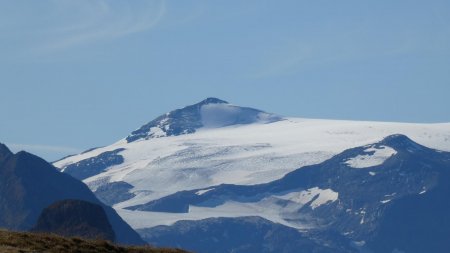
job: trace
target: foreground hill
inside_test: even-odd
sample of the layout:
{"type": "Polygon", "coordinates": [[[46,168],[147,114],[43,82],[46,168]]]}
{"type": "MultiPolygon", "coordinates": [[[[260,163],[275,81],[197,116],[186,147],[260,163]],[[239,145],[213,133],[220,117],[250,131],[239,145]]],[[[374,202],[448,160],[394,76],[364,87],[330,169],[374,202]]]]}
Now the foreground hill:
{"type": "Polygon", "coordinates": [[[58,201],[67,199],[84,200],[101,206],[106,214],[115,234],[116,242],[124,244],[145,244],[140,237],[112,208],[101,203],[89,189],[86,185],[67,174],[61,173],[43,159],[23,151],[14,154],[4,145],[0,143],[0,227],[15,230],[30,230],[36,223],[39,216],[45,208],[58,201]]]}
{"type": "Polygon", "coordinates": [[[0,230],[0,252],[5,253],[34,253],[38,252],[53,253],[77,253],[81,252],[86,253],[182,253],[187,251],[175,249],[169,249],[145,247],[128,247],[116,245],[106,241],[100,240],[88,240],[77,238],[68,238],[50,234],[16,232],[0,230]]]}
{"type": "Polygon", "coordinates": [[[115,235],[104,209],[99,205],[85,201],[79,200],[62,200],[56,202],[43,210],[36,224],[31,230],[35,232],[42,232],[55,234],[67,237],[79,237],[89,239],[101,239],[111,241],[115,241],[115,235]]]}

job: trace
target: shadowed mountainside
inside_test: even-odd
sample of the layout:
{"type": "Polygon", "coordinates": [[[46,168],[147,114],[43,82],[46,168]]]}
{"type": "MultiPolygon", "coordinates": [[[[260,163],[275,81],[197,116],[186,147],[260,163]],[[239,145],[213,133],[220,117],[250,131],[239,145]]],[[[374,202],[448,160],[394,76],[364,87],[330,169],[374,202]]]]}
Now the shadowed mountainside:
{"type": "Polygon", "coordinates": [[[116,242],[125,244],[140,245],[146,244],[140,237],[111,207],[107,206],[99,201],[86,185],[67,174],[59,172],[56,168],[39,157],[23,151],[14,154],[4,145],[0,143],[0,227],[15,230],[29,230],[35,225],[42,210],[57,201],[69,199],[75,199],[87,201],[102,206],[115,233],[116,237],[116,242]]]}

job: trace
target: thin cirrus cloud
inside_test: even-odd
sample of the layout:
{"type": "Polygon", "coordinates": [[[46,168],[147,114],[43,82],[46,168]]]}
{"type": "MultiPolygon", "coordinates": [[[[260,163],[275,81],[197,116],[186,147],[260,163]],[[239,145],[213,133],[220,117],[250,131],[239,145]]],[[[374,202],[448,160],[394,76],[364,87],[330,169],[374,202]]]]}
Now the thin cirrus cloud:
{"type": "Polygon", "coordinates": [[[166,12],[166,6],[165,1],[84,1],[67,1],[53,0],[52,4],[50,20],[65,20],[62,22],[52,22],[53,24],[38,32],[44,38],[34,50],[37,53],[45,53],[64,50],[77,46],[85,45],[101,41],[116,39],[124,36],[149,30],[158,25],[163,18],[166,12]]]}
{"type": "Polygon", "coordinates": [[[272,54],[268,54],[265,58],[260,61],[261,63],[256,70],[251,71],[248,77],[254,79],[282,76],[298,73],[304,71],[329,65],[347,64],[352,61],[359,61],[363,60],[368,61],[378,57],[394,57],[414,52],[418,50],[422,39],[415,37],[410,37],[400,38],[394,43],[380,45],[375,43],[368,43],[361,41],[348,39],[358,37],[354,34],[348,32],[346,36],[338,36],[326,38],[312,38],[309,40],[294,40],[289,43],[286,43],[271,50],[272,54]],[[322,42],[324,41],[333,41],[332,44],[322,42]]]}

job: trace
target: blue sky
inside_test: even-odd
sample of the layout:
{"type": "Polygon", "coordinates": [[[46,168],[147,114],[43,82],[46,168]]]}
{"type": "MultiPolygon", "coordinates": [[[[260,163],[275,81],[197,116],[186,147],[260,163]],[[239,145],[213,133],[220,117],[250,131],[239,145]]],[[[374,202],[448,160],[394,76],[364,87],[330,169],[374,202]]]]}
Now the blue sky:
{"type": "Polygon", "coordinates": [[[35,1],[0,1],[0,125],[0,142],[8,143],[14,150],[25,149],[51,160],[92,147],[110,144],[162,113],[214,96],[239,105],[249,106],[288,116],[342,119],[412,122],[450,122],[450,4],[449,0],[419,1],[412,0],[404,1],[261,1],[187,1],[47,0],[35,1]]]}

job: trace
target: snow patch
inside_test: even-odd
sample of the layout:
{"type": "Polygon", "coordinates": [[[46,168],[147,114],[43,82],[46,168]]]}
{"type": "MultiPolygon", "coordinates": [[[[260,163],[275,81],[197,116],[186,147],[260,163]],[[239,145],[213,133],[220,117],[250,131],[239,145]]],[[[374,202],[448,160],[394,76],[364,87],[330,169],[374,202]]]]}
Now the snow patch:
{"type": "MultiPolygon", "coordinates": [[[[273,222],[281,224],[298,229],[308,229],[316,226],[315,222],[310,224],[307,219],[299,216],[299,209],[310,202],[310,208],[314,209],[324,204],[336,201],[338,198],[338,193],[328,189],[322,189],[315,187],[305,190],[292,192],[282,195],[276,195],[268,196],[258,201],[254,202],[227,201],[220,205],[213,207],[209,207],[190,205],[188,209],[188,213],[174,213],[156,212],[134,211],[119,208],[118,212],[135,228],[152,227],[160,225],[170,225],[180,220],[196,220],[214,217],[232,217],[259,216],[273,222]],[[287,200],[288,202],[280,202],[280,200],[287,200]]],[[[209,191],[215,189],[213,188],[196,191],[197,196],[209,191]]]]}
{"type": "Polygon", "coordinates": [[[159,127],[151,127],[150,130],[151,136],[157,138],[161,137],[165,137],[166,136],[166,132],[165,132],[159,127]]]}
{"type": "Polygon", "coordinates": [[[310,205],[312,209],[314,209],[320,206],[329,202],[335,202],[338,198],[339,194],[330,189],[321,189],[317,187],[313,187],[304,191],[296,192],[292,192],[281,196],[277,196],[278,198],[292,201],[299,204],[303,205],[309,202],[313,199],[316,198],[310,205]]]}
{"type": "Polygon", "coordinates": [[[366,243],[365,241],[354,241],[354,244],[359,247],[363,247],[366,243]]]}
{"type": "Polygon", "coordinates": [[[197,191],[195,194],[197,195],[201,195],[205,194],[205,193],[210,191],[215,189],[213,188],[208,188],[210,189],[205,189],[197,191]]]}
{"type": "Polygon", "coordinates": [[[362,215],[360,222],[361,225],[365,223],[365,218],[366,212],[367,211],[363,210],[359,213],[362,215]]]}
{"type": "Polygon", "coordinates": [[[369,153],[373,152],[373,154],[371,154],[359,155],[346,161],[345,163],[350,167],[355,168],[366,168],[376,166],[383,164],[386,160],[397,153],[397,151],[387,146],[380,146],[379,148],[375,147],[371,147],[364,150],[365,153],[369,153]]]}

